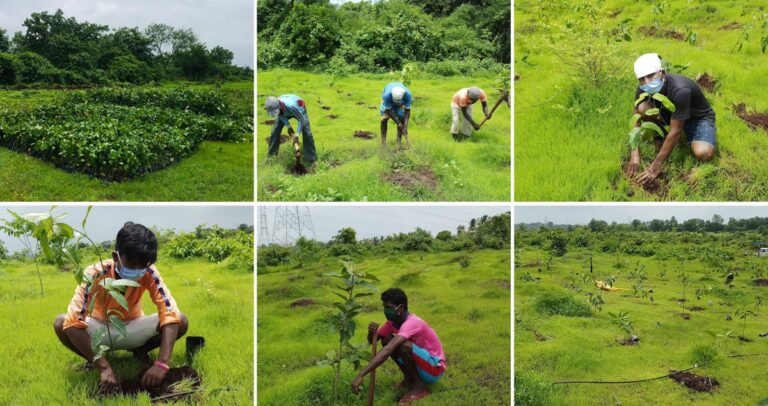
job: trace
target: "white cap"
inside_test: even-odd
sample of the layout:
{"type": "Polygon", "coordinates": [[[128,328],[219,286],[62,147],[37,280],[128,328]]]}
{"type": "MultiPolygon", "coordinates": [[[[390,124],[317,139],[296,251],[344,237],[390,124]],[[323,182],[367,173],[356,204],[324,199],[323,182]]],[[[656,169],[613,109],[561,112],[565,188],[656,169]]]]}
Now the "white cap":
{"type": "Polygon", "coordinates": [[[649,53],[642,55],[635,61],[634,66],[635,77],[639,79],[650,74],[655,73],[662,70],[662,64],[660,56],[656,53],[649,53]]]}
{"type": "Polygon", "coordinates": [[[402,101],[405,94],[405,90],[402,86],[397,86],[392,89],[392,97],[393,101],[398,102],[402,101]]]}

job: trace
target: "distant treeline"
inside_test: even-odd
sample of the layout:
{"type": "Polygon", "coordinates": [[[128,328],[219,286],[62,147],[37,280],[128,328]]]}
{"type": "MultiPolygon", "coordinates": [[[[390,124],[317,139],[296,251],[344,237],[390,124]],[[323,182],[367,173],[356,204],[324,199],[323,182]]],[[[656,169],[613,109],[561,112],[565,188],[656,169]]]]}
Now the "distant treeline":
{"type": "Polygon", "coordinates": [[[691,232],[734,232],[749,231],[768,232],[768,217],[755,217],[747,219],[740,219],[730,218],[727,222],[719,215],[715,214],[710,220],[706,220],[694,218],[679,222],[673,215],[669,220],[656,219],[649,221],[643,221],[636,219],[629,223],[608,222],[601,220],[592,219],[587,225],[568,225],[548,223],[520,223],[515,225],[515,229],[521,231],[543,228],[548,229],[565,229],[571,231],[582,229],[587,229],[592,232],[637,231],[664,232],[670,231],[691,232]]]}
{"type": "Polygon", "coordinates": [[[510,212],[503,214],[472,219],[467,227],[459,226],[455,233],[449,230],[440,231],[434,238],[427,230],[419,228],[412,232],[360,240],[356,240],[356,231],[352,228],[343,228],[327,243],[301,238],[292,246],[283,246],[275,244],[259,247],[257,251],[259,267],[293,264],[298,267],[310,264],[324,257],[331,256],[347,259],[352,259],[366,256],[395,255],[399,253],[416,251],[431,252],[463,251],[477,249],[502,249],[510,247],[510,212]]]}
{"type": "Polygon", "coordinates": [[[260,69],[280,67],[295,69],[336,73],[369,72],[383,72],[400,69],[407,63],[419,63],[423,70],[447,76],[471,73],[475,70],[496,70],[499,64],[509,65],[511,53],[510,44],[511,24],[509,0],[472,0],[468,1],[446,0],[391,0],[350,2],[334,6],[327,0],[258,0],[258,65],[260,69]]]}
{"type": "Polygon", "coordinates": [[[53,14],[46,12],[34,13],[24,21],[25,32],[16,32],[10,39],[6,30],[0,27],[0,85],[56,85],[81,86],[117,83],[130,83],[139,84],[155,81],[182,79],[197,81],[216,79],[251,78],[253,72],[251,68],[232,65],[233,53],[219,45],[209,50],[191,29],[176,28],[163,24],[152,24],[144,29],[123,27],[112,30],[109,26],[77,21],[74,17],[66,18],[60,9],[53,14]]]}

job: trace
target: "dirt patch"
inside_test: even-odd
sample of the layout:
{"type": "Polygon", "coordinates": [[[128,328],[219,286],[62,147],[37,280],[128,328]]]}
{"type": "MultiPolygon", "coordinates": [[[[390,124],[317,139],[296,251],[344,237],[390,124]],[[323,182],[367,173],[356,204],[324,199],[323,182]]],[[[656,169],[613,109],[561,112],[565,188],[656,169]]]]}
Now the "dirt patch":
{"type": "Polygon", "coordinates": [[[738,336],[739,341],[745,343],[753,342],[753,340],[749,338],[742,336],[738,336]]]}
{"type": "Polygon", "coordinates": [[[713,92],[716,86],[717,82],[712,76],[705,72],[697,77],[696,81],[700,86],[710,92],[713,92]]]}
{"type": "Polygon", "coordinates": [[[315,301],[311,299],[307,298],[303,298],[293,301],[290,305],[291,308],[301,307],[305,307],[316,304],[315,303],[315,301]]]}
{"type": "Polygon", "coordinates": [[[383,179],[388,182],[399,186],[409,191],[415,191],[420,188],[423,187],[433,191],[437,188],[438,178],[431,168],[427,167],[422,167],[413,172],[400,171],[384,174],[383,179]]]}
{"type": "Polygon", "coordinates": [[[758,127],[764,130],[768,131],[768,113],[760,113],[748,112],[744,103],[740,103],[735,105],[734,105],[733,109],[735,114],[741,119],[747,123],[752,130],[756,130],[758,127]]]}
{"type": "Polygon", "coordinates": [[[109,394],[137,395],[140,392],[147,392],[153,400],[156,398],[163,398],[156,401],[173,401],[182,400],[192,395],[200,386],[202,381],[196,370],[188,366],[184,366],[177,368],[171,368],[164,379],[158,387],[154,388],[143,388],[141,385],[141,379],[148,368],[139,373],[136,377],[123,381],[109,394]]]}
{"type": "Polygon", "coordinates": [[[421,96],[414,96],[413,99],[416,100],[421,100],[425,99],[425,97],[421,96]]]}
{"type": "Polygon", "coordinates": [[[626,338],[622,340],[617,340],[618,343],[623,346],[631,346],[638,345],[640,340],[638,336],[633,336],[626,338]]]}
{"type": "Polygon", "coordinates": [[[267,120],[262,123],[265,125],[273,125],[275,122],[275,120],[267,120]]]}
{"type": "Polygon", "coordinates": [[[322,106],[320,107],[324,110],[331,110],[331,107],[327,106],[322,106]]]}
{"type": "Polygon", "coordinates": [[[660,38],[668,38],[677,40],[682,41],[685,37],[683,33],[674,30],[664,29],[658,29],[652,26],[643,26],[638,28],[638,32],[646,36],[660,38]]]}
{"type": "Polygon", "coordinates": [[[516,81],[520,80],[520,76],[519,74],[515,74],[514,79],[514,81],[516,81]]]}
{"type": "Polygon", "coordinates": [[[679,383],[684,385],[690,389],[701,392],[709,392],[717,389],[720,385],[716,379],[709,377],[701,376],[688,372],[679,372],[672,370],[670,372],[670,378],[679,383]]]}
{"type": "Polygon", "coordinates": [[[334,120],[338,118],[338,115],[336,115],[330,114],[332,115],[328,115],[325,117],[333,120],[334,120]]]}
{"type": "Polygon", "coordinates": [[[307,168],[300,162],[297,162],[289,168],[289,173],[297,176],[301,176],[305,175],[309,172],[307,168]]]}
{"type": "Polygon", "coordinates": [[[730,22],[732,23],[729,23],[720,27],[719,30],[725,30],[723,31],[734,30],[739,29],[743,27],[743,25],[739,23],[735,22],[730,22]]]}
{"type": "Polygon", "coordinates": [[[690,320],[691,317],[690,314],[684,313],[678,313],[679,316],[685,320],[690,320]]]}
{"type": "MultiPolygon", "coordinates": [[[[289,136],[287,135],[280,135],[280,144],[284,144],[285,143],[289,140],[289,136]]],[[[265,137],[265,139],[269,144],[270,137],[268,136],[269,137],[265,137]]]]}
{"type": "Polygon", "coordinates": [[[690,311],[701,311],[706,309],[704,308],[699,306],[695,306],[688,309],[690,311]]]}
{"type": "Polygon", "coordinates": [[[768,286],[768,279],[757,279],[753,280],[753,285],[756,286],[768,286]]]}
{"type": "Polygon", "coordinates": [[[354,136],[355,138],[359,138],[369,140],[375,138],[374,134],[370,132],[361,130],[355,131],[354,136]]]}

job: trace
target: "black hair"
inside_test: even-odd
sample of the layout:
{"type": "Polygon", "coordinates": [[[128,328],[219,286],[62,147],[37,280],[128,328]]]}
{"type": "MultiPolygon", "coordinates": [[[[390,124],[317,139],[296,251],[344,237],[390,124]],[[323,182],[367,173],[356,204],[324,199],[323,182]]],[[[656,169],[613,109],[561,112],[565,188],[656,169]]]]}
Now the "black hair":
{"type": "Polygon", "coordinates": [[[405,309],[408,309],[408,299],[404,291],[399,288],[391,288],[386,290],[381,294],[381,298],[382,302],[389,302],[396,305],[403,305],[405,309]]]}
{"type": "Polygon", "coordinates": [[[130,222],[126,222],[117,234],[115,248],[123,260],[132,263],[147,265],[155,263],[157,260],[158,241],[154,233],[143,225],[130,222]]]}

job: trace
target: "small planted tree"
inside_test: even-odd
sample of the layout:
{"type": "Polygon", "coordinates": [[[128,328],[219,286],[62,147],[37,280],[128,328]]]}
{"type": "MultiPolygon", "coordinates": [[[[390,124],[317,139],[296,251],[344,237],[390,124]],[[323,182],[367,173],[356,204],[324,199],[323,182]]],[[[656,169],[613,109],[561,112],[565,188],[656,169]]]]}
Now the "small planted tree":
{"type": "Polygon", "coordinates": [[[326,359],[319,361],[317,365],[329,365],[333,367],[335,377],[333,388],[333,396],[334,402],[338,402],[338,393],[339,383],[342,372],[341,368],[343,360],[358,370],[362,360],[366,359],[366,354],[362,351],[368,344],[354,345],[350,342],[356,331],[356,324],[354,319],[364,307],[358,300],[359,298],[372,295],[378,289],[370,281],[379,282],[375,276],[364,272],[358,272],[354,270],[351,263],[345,262],[340,272],[323,274],[342,280],[342,284],[336,287],[335,295],[342,300],[333,304],[339,311],[332,317],[332,325],[339,335],[338,349],[329,351],[326,355],[326,359]],[[359,289],[365,289],[369,292],[358,292],[359,289]]]}
{"type": "Polygon", "coordinates": [[[737,310],[736,315],[742,322],[742,333],[739,339],[743,341],[751,341],[746,336],[746,325],[748,317],[758,315],[752,311],[745,308],[740,308],[742,309],[737,310]]]}
{"type": "MultiPolygon", "coordinates": [[[[631,149],[637,149],[644,141],[647,142],[657,137],[664,138],[666,134],[669,130],[669,126],[664,125],[660,117],[660,108],[654,107],[643,110],[641,113],[634,113],[630,120],[629,145],[631,149]]],[[[647,101],[654,100],[660,102],[664,108],[672,112],[676,111],[675,105],[665,96],[659,93],[651,95],[647,93],[643,93],[639,95],[634,104],[636,108],[642,103],[647,101]]]]}
{"type": "Polygon", "coordinates": [[[612,323],[624,331],[630,336],[628,341],[637,341],[633,339],[633,331],[634,333],[633,323],[630,317],[628,312],[623,310],[616,313],[608,312],[612,319],[612,323]]]}
{"type": "Polygon", "coordinates": [[[687,288],[691,281],[687,274],[685,272],[681,272],[678,276],[678,278],[682,284],[681,299],[679,302],[681,306],[682,312],[681,314],[685,316],[686,315],[685,311],[686,293],[687,288]]]}

